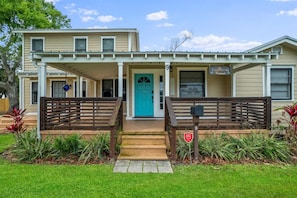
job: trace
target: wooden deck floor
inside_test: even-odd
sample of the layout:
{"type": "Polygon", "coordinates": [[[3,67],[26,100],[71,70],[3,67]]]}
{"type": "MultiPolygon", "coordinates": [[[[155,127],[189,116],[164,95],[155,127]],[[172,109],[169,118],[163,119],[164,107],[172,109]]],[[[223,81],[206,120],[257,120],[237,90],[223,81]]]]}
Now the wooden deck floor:
{"type": "Polygon", "coordinates": [[[164,131],[164,119],[160,119],[156,120],[152,119],[153,120],[138,120],[140,119],[134,120],[128,120],[124,119],[123,127],[123,131],[126,132],[159,132],[164,131]]]}

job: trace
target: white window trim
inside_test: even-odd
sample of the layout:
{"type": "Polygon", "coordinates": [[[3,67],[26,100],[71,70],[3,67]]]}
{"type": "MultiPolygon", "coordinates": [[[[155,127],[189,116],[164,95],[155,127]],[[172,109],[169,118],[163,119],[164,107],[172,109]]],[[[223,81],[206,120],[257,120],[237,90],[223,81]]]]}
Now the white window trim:
{"type": "MultiPolygon", "coordinates": [[[[30,83],[30,105],[37,105],[37,103],[32,103],[32,98],[33,100],[32,95],[33,94],[32,91],[33,87],[32,89],[32,83],[34,82],[38,83],[38,80],[31,80],[30,83]]],[[[38,92],[38,87],[37,90],[38,92]]]]}
{"type": "MultiPolygon", "coordinates": [[[[272,65],[270,69],[270,76],[271,74],[271,69],[292,69],[292,80],[291,84],[292,82],[291,91],[291,97],[293,98],[286,100],[274,100],[276,99],[272,100],[278,102],[289,101],[294,101],[295,96],[294,95],[294,78],[295,74],[294,70],[295,66],[293,65],[272,65]]],[[[270,78],[271,78],[271,76],[267,77],[270,78]]],[[[268,85],[271,86],[271,85],[272,84],[268,85]]],[[[270,89],[271,91],[271,88],[270,89]]]]}
{"type": "Polygon", "coordinates": [[[113,39],[114,41],[114,50],[112,51],[116,51],[116,36],[101,36],[101,52],[103,52],[103,39],[113,39]]]}
{"type": "MultiPolygon", "coordinates": [[[[72,89],[73,87],[73,97],[74,97],[76,92],[75,87],[75,83],[77,82],[76,78],[74,81],[73,79],[73,84],[72,89]]],[[[86,97],[88,97],[88,81],[84,79],[83,81],[82,79],[82,82],[86,82],[86,97]]]]}
{"type": "Polygon", "coordinates": [[[38,39],[42,39],[43,41],[43,51],[45,51],[45,37],[30,37],[30,51],[33,51],[32,47],[33,41],[33,40],[38,39]]]}
{"type": "Polygon", "coordinates": [[[205,90],[205,96],[203,97],[207,97],[208,93],[207,88],[208,87],[207,84],[207,68],[203,68],[189,67],[177,67],[177,87],[176,85],[177,92],[177,96],[180,97],[180,71],[202,71],[206,72],[204,74],[205,80],[204,78],[205,90]]]}
{"type": "Polygon", "coordinates": [[[76,46],[75,45],[76,41],[75,43],[76,39],[86,39],[86,53],[88,50],[88,36],[74,36],[73,39],[73,51],[77,51],[75,49],[76,46]]]}
{"type": "MultiPolygon", "coordinates": [[[[100,80],[100,97],[103,97],[103,91],[102,93],[103,89],[102,91],[103,87],[103,80],[113,80],[113,97],[117,97],[115,96],[116,80],[119,78],[115,77],[111,77],[113,78],[104,78],[100,80]]],[[[123,80],[126,80],[126,101],[127,99],[127,84],[128,82],[126,77],[124,77],[123,80]]]]}
{"type": "MultiPolygon", "coordinates": [[[[64,81],[67,82],[67,79],[62,79],[58,78],[60,79],[51,79],[50,82],[50,97],[54,97],[51,95],[53,94],[52,91],[52,82],[60,81],[64,81]]],[[[65,96],[67,97],[69,95],[67,93],[69,92],[67,91],[65,96]]]]}

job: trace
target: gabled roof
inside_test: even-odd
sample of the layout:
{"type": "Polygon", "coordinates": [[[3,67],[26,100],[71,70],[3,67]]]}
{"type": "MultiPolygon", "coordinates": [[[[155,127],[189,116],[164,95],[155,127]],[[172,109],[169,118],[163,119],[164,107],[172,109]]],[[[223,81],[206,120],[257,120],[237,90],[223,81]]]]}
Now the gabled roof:
{"type": "Polygon", "coordinates": [[[129,32],[134,32],[138,34],[138,30],[135,28],[96,28],[92,29],[18,29],[13,31],[16,33],[93,33],[102,33],[109,32],[107,33],[129,32]]]}
{"type": "Polygon", "coordinates": [[[297,47],[297,39],[294,38],[286,35],[284,36],[283,36],[279,38],[266,43],[251,49],[250,49],[245,52],[260,52],[273,47],[276,46],[281,45],[279,44],[287,43],[296,47],[297,47]]]}

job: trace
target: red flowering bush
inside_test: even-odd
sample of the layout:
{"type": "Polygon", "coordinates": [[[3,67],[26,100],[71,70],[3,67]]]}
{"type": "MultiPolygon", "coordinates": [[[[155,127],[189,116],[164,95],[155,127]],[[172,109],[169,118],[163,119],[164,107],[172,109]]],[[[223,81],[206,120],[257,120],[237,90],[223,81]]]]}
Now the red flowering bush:
{"type": "Polygon", "coordinates": [[[285,121],[288,125],[286,128],[286,136],[290,138],[291,137],[297,137],[297,102],[290,105],[287,105],[283,107],[276,109],[277,110],[283,110],[282,116],[278,121],[277,119],[277,124],[280,125],[282,123],[281,120],[285,121]]]}
{"type": "Polygon", "coordinates": [[[26,109],[22,110],[15,107],[9,112],[4,116],[7,117],[12,118],[14,122],[10,125],[6,127],[9,131],[17,135],[18,136],[27,130],[26,129],[23,125],[24,125],[24,123],[23,118],[25,114],[26,109]]]}

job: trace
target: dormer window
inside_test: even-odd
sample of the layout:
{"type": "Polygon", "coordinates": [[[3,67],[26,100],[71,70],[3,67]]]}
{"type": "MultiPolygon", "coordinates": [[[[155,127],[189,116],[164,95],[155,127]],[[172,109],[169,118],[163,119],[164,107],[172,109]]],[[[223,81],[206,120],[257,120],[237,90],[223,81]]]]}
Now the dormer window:
{"type": "Polygon", "coordinates": [[[115,37],[102,37],[102,51],[105,52],[114,52],[115,50],[115,37]]]}
{"type": "Polygon", "coordinates": [[[77,52],[86,52],[87,50],[87,37],[74,37],[74,51],[77,52]]]}
{"type": "Polygon", "coordinates": [[[31,38],[31,51],[37,52],[41,52],[44,51],[44,38],[31,38]]]}

